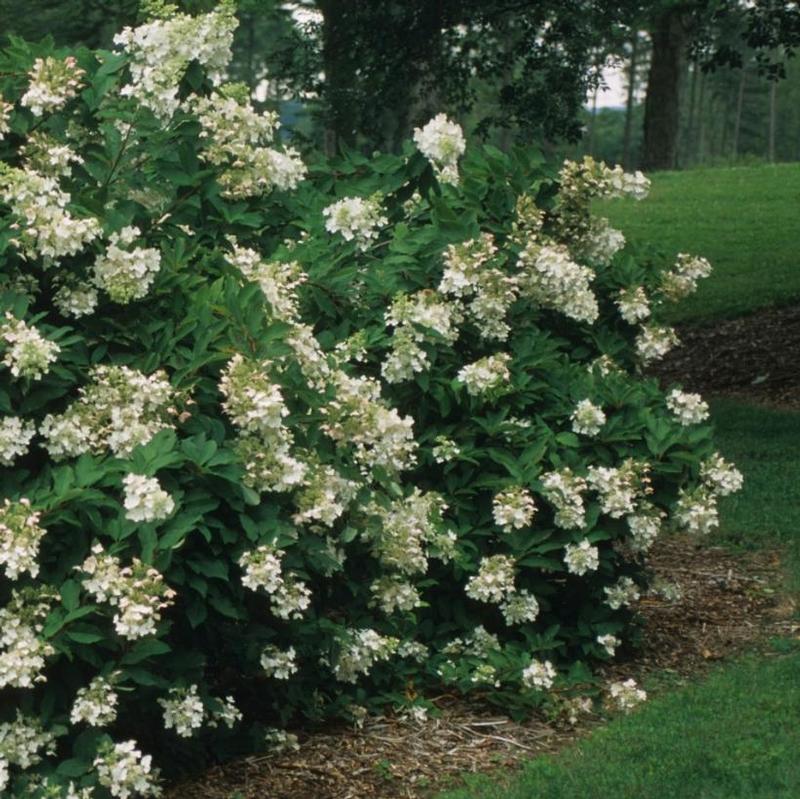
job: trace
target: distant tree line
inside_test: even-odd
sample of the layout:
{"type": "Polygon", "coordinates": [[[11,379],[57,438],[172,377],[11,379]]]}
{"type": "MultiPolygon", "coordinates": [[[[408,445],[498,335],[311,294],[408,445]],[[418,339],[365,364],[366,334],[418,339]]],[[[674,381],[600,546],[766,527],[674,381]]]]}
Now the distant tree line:
{"type": "MultiPolygon", "coordinates": [[[[651,169],[670,168],[761,153],[764,114],[767,120],[765,158],[796,157],[796,147],[789,142],[796,108],[788,62],[800,39],[800,7],[786,0],[619,0],[603,3],[585,0],[241,0],[232,78],[245,82],[260,100],[280,107],[299,131],[331,152],[342,146],[395,150],[414,128],[440,109],[460,118],[474,133],[504,147],[519,139],[553,146],[579,142],[583,148],[599,152],[602,132],[620,125],[617,160],[651,169]],[[625,61],[632,90],[621,121],[608,112],[586,119],[584,104],[610,55],[625,61]]],[[[138,20],[160,0],[29,0],[22,15],[17,2],[0,0],[0,38],[14,34],[36,39],[49,33],[60,43],[108,46],[115,31],[138,20]]],[[[197,11],[213,7],[215,0],[180,0],[180,10],[197,11]]]]}

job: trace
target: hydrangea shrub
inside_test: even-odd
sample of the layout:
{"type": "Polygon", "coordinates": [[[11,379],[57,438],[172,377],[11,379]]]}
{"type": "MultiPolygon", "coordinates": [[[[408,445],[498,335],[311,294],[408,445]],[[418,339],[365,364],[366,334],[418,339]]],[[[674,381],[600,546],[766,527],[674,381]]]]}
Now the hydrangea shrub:
{"type": "MultiPolygon", "coordinates": [[[[559,701],[571,717],[587,704],[570,689],[635,635],[629,607],[645,586],[645,553],[663,529],[712,530],[718,496],[737,489],[742,476],[713,450],[705,402],[672,386],[666,395],[641,369],[675,344],[674,332],[656,322],[659,305],[685,296],[710,269],[705,260],[683,254],[667,272],[641,263],[625,251],[623,235],[589,213],[594,197],[647,194],[647,179],[586,160],[554,171],[534,153],[467,148],[460,128],[442,114],[420,129],[402,156],[348,157],[308,165],[278,138],[278,116],[254,110],[242,88],[223,82],[236,17],[225,3],[197,18],[170,12],[117,36],[115,51],[70,53],[16,41],[0,58],[0,659],[0,786],[5,795],[78,799],[159,795],[159,772],[258,748],[290,719],[362,715],[365,704],[388,703],[425,711],[425,690],[444,685],[517,709],[559,701]]],[[[634,685],[615,688],[627,707],[643,698],[634,685]]]]}

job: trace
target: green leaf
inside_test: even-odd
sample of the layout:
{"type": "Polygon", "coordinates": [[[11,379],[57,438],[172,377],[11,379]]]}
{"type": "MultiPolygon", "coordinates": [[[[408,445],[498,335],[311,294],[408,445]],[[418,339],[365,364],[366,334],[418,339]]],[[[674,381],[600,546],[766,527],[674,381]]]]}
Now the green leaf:
{"type": "Polygon", "coordinates": [[[120,660],[123,665],[135,665],[148,658],[169,653],[173,650],[165,641],[155,638],[148,638],[141,641],[129,652],[120,660]]]}
{"type": "Polygon", "coordinates": [[[73,611],[77,609],[79,605],[79,599],[81,591],[81,586],[79,582],[75,580],[68,580],[62,584],[59,592],[64,608],[69,611],[73,611]]]}

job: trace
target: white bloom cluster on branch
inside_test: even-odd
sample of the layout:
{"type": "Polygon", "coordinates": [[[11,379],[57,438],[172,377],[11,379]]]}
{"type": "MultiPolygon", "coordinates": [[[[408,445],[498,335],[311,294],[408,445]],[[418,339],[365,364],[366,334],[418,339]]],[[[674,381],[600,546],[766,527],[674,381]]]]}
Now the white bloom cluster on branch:
{"type": "Polygon", "coordinates": [[[4,323],[0,324],[0,346],[6,350],[1,363],[11,370],[13,377],[21,377],[39,381],[49,370],[50,364],[56,361],[60,351],[59,345],[43,337],[35,326],[30,326],[23,320],[15,318],[10,312],[6,312],[4,323]]]}
{"type": "Polygon", "coordinates": [[[114,43],[122,47],[130,59],[131,82],[121,89],[122,96],[131,96],[163,120],[169,120],[181,104],[178,95],[179,85],[189,64],[194,61],[205,67],[213,83],[219,83],[223,72],[230,61],[234,30],[237,26],[233,5],[225,2],[214,12],[194,17],[184,14],[176,14],[166,19],[157,19],[135,28],[128,27],[114,37],[114,43]]]}
{"type": "Polygon", "coordinates": [[[132,640],[153,634],[161,617],[161,611],[171,605],[176,593],[165,584],[163,577],[157,570],[134,557],[131,566],[122,567],[118,558],[107,553],[101,544],[94,544],[90,555],[78,569],[86,575],[82,580],[83,587],[99,602],[110,604],[115,610],[113,620],[116,633],[124,638],[132,640]]]}
{"type": "Polygon", "coordinates": [[[115,744],[111,742],[102,745],[93,763],[100,784],[108,789],[114,799],[138,799],[142,797],[158,796],[162,793],[158,784],[159,770],[152,767],[152,755],[143,755],[134,739],[115,744]]]}
{"type": "Polygon", "coordinates": [[[45,446],[53,459],[60,460],[89,452],[100,454],[108,448],[117,455],[127,455],[138,445],[147,443],[160,431],[173,426],[170,419],[171,407],[175,394],[164,372],[158,371],[148,376],[127,366],[103,365],[91,369],[89,384],[79,390],[80,397],[61,414],[45,416],[40,431],[46,440],[45,446]]]}
{"type": "Polygon", "coordinates": [[[82,84],[85,71],[79,67],[73,55],[60,60],[53,57],[37,58],[29,74],[30,82],[20,101],[21,105],[30,108],[32,114],[37,117],[59,109],[76,95],[82,84]]]}
{"type": "Polygon", "coordinates": [[[441,183],[455,184],[459,183],[458,160],[465,150],[466,144],[462,129],[458,124],[449,120],[444,113],[440,113],[421,128],[415,128],[413,136],[415,143],[420,151],[432,164],[437,176],[441,183]]]}

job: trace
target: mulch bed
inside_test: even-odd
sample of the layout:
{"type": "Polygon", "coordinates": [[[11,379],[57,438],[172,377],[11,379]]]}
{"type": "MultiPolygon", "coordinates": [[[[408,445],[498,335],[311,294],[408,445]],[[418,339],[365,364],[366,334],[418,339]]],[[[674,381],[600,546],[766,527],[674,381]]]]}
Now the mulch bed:
{"type": "MultiPolygon", "coordinates": [[[[214,768],[193,783],[176,786],[167,799],[229,799],[238,792],[245,799],[422,799],[457,781],[460,774],[510,768],[537,754],[555,751],[602,722],[598,717],[588,717],[573,729],[536,718],[521,724],[482,706],[446,695],[436,700],[442,715],[419,723],[387,716],[368,719],[361,730],[344,726],[301,736],[297,752],[255,756],[214,768]]],[[[686,677],[699,674],[718,660],[764,644],[771,636],[800,635],[800,624],[792,620],[794,601],[781,591],[782,573],[778,552],[762,551],[740,554],[678,535],[660,541],[650,555],[655,575],[679,588],[681,598],[671,601],[648,595],[638,605],[643,621],[643,646],[629,662],[616,663],[605,670],[604,679],[617,680],[633,677],[640,682],[650,674],[686,677]]]]}
{"type": "Polygon", "coordinates": [[[800,352],[800,305],[783,308],[768,308],[745,317],[699,326],[684,326],[677,329],[682,343],[652,371],[667,384],[674,382],[681,383],[685,389],[707,395],[725,395],[772,406],[800,409],[800,370],[797,365],[800,352]]]}

